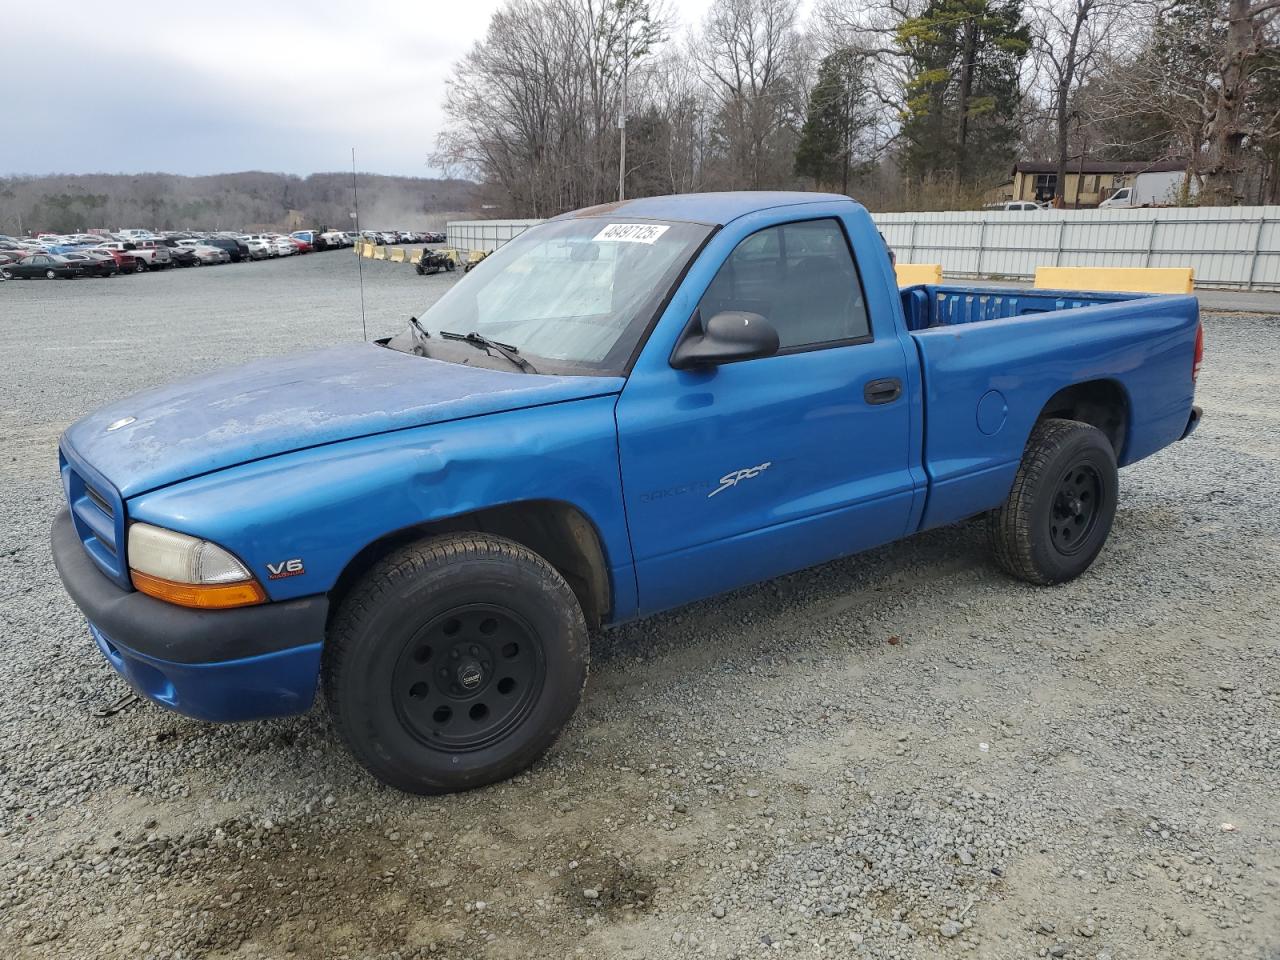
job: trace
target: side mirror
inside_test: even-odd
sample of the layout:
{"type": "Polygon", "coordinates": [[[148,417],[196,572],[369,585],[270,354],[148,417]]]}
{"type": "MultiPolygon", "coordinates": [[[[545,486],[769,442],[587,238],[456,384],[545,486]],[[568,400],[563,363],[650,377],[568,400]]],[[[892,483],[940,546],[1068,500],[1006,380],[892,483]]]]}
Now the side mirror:
{"type": "Polygon", "coordinates": [[[714,315],[706,323],[701,333],[697,332],[697,322],[691,323],[670,357],[670,365],[678,370],[711,366],[774,355],[779,348],[779,338],[776,331],[762,315],[744,311],[725,311],[714,315]]]}

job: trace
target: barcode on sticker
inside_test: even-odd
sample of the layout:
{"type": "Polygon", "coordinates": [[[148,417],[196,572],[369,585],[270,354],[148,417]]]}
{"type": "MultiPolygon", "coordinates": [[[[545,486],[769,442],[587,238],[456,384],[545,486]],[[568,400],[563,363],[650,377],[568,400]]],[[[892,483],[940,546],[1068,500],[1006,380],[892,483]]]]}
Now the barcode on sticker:
{"type": "Polygon", "coordinates": [[[644,224],[611,223],[604,227],[592,240],[597,241],[635,242],[639,243],[652,244],[664,233],[670,228],[666,225],[644,224]]]}

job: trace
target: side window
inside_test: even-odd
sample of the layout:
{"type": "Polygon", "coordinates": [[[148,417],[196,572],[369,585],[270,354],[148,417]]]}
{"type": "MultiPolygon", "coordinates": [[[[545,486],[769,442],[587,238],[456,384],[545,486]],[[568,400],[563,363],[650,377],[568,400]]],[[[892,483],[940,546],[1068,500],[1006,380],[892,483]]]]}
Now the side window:
{"type": "Polygon", "coordinates": [[[781,350],[869,338],[870,327],[858,275],[842,229],[834,218],[784,224],[762,230],[742,240],[722,266],[698,305],[703,322],[719,312],[739,310],[761,314],[778,332],[781,350]]]}

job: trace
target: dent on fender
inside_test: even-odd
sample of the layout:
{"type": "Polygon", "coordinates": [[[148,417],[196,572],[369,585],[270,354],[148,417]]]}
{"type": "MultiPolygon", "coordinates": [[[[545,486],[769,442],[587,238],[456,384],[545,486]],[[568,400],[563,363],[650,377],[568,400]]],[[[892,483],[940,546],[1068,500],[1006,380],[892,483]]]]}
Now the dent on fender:
{"type": "MultiPolygon", "coordinates": [[[[610,569],[628,569],[631,561],[617,463],[612,396],[604,396],[352,440],[280,456],[197,478],[137,497],[129,503],[130,516],[219,542],[262,575],[269,594],[276,601],[329,590],[349,561],[367,545],[393,531],[502,504],[539,499],[561,501],[578,509],[595,526],[610,569]],[[304,558],[306,574],[268,581],[267,566],[289,557],[304,558]]],[[[633,607],[634,579],[618,576],[614,606],[625,615],[633,607]]]]}

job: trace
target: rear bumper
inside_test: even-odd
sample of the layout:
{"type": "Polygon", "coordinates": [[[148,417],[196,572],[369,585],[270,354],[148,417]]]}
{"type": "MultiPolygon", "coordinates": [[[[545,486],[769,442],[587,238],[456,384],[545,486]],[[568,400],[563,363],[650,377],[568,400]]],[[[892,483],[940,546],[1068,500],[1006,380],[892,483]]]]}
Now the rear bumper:
{"type": "Polygon", "coordinates": [[[88,619],[91,632],[103,655],[140,695],[182,714],[209,721],[251,720],[303,712],[310,707],[316,691],[328,604],[324,595],[229,610],[200,611],[179,607],[118,586],[99,570],[81,544],[66,508],[56,516],[51,535],[53,559],[68,593],[88,619]]]}
{"type": "Polygon", "coordinates": [[[1187,424],[1182,435],[1179,439],[1185,439],[1195,431],[1199,424],[1202,417],[1202,407],[1193,404],[1187,424]]]}

